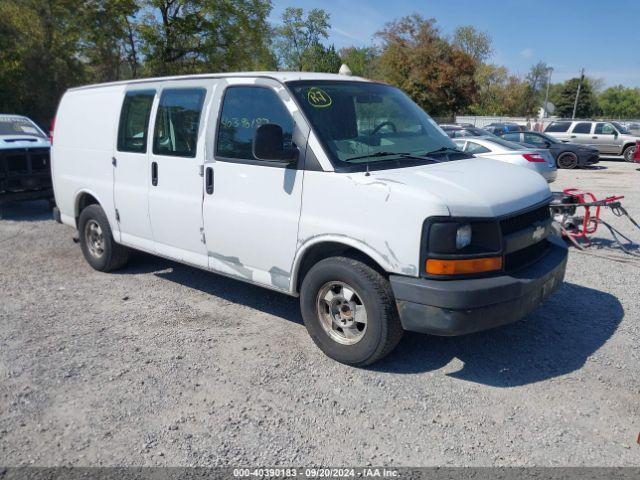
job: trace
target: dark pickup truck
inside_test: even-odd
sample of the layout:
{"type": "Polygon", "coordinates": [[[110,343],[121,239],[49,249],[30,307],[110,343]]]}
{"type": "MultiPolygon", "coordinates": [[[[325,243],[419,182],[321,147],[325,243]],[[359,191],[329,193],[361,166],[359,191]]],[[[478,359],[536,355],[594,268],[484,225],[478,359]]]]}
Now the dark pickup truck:
{"type": "Polygon", "coordinates": [[[15,115],[0,115],[0,216],[4,204],[17,201],[40,199],[46,199],[53,205],[53,192],[51,178],[50,155],[50,143],[48,137],[36,124],[26,117],[15,115]]]}

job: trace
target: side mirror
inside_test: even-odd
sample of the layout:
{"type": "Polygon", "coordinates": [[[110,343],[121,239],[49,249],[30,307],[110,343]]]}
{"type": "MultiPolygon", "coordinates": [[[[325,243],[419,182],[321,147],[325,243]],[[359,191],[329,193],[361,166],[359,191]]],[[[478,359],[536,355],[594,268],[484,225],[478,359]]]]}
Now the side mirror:
{"type": "Polygon", "coordinates": [[[252,145],[252,152],[254,157],[260,160],[272,161],[291,162],[297,160],[298,150],[296,147],[290,148],[285,148],[284,143],[284,139],[282,127],[276,124],[263,124],[256,129],[252,145]]]}
{"type": "Polygon", "coordinates": [[[549,148],[551,147],[551,143],[547,141],[545,141],[544,144],[545,148],[549,148]]]}

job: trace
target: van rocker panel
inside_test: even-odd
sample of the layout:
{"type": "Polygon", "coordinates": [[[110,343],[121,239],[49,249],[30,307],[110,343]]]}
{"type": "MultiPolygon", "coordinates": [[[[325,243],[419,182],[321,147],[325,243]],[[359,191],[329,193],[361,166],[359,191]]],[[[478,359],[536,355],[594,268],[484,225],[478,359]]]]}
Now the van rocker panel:
{"type": "Polygon", "coordinates": [[[404,330],[443,336],[453,336],[467,334],[492,328],[518,321],[534,309],[554,292],[561,284],[565,274],[568,252],[566,245],[558,237],[548,237],[551,247],[546,255],[534,264],[516,272],[493,277],[456,280],[434,280],[394,275],[389,276],[395,297],[404,330]]]}

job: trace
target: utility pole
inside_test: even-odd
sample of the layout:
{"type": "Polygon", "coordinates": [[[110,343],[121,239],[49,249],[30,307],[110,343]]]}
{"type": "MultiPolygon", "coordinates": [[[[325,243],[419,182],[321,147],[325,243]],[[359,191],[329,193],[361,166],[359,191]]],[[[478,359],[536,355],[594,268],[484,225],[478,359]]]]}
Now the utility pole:
{"type": "Polygon", "coordinates": [[[582,68],[576,95],[574,105],[572,116],[572,119],[575,119],[578,102],[582,83],[584,79],[584,68],[582,68]]]}
{"type": "Polygon", "coordinates": [[[547,110],[549,91],[550,84],[551,80],[551,76],[553,71],[553,67],[549,67],[548,70],[548,75],[546,89],[545,98],[543,108],[543,119],[547,117],[547,110]]]}

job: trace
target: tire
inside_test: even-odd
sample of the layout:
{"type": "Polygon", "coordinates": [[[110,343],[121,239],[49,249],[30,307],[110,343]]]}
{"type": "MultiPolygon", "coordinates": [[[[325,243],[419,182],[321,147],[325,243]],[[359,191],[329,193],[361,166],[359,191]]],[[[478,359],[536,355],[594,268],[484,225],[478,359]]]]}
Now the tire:
{"type": "Polygon", "coordinates": [[[636,149],[636,145],[629,145],[624,149],[623,154],[625,161],[630,162],[634,162],[634,157],[633,159],[636,149]]]}
{"type": "Polygon", "coordinates": [[[103,272],[107,272],[115,270],[122,267],[127,263],[129,254],[129,249],[121,245],[117,244],[113,238],[108,220],[102,208],[96,204],[92,204],[83,209],[79,217],[78,226],[79,239],[83,254],[87,262],[96,270],[103,272]]]}
{"type": "Polygon", "coordinates": [[[308,332],[316,345],[329,357],[344,364],[361,367],[372,364],[390,353],[400,341],[403,331],[389,282],[379,273],[360,261],[344,257],[332,257],[322,260],[314,265],[305,276],[301,285],[300,300],[301,312],[308,332]]]}
{"type": "Polygon", "coordinates": [[[579,163],[578,158],[576,154],[571,152],[567,152],[560,154],[557,160],[557,164],[558,168],[567,169],[574,169],[578,167],[579,163]]]}

